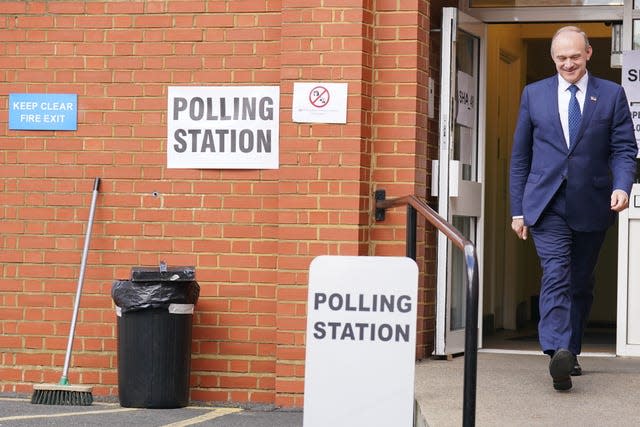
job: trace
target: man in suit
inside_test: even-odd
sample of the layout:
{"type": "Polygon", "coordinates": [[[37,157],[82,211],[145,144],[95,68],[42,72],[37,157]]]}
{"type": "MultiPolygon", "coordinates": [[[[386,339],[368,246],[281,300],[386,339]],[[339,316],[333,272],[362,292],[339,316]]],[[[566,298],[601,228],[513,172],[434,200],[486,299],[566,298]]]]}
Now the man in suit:
{"type": "Polygon", "coordinates": [[[586,66],[593,52],[586,34],[576,26],[561,27],[552,38],[551,53],[558,75],[527,85],[523,91],[511,159],[510,184],[512,228],[519,238],[524,239],[531,233],[543,271],[539,302],[540,320],[538,325],[539,339],[542,351],[551,357],[549,368],[555,390],[569,390],[572,386],[571,375],[581,375],[581,369],[576,356],[580,353],[583,334],[593,300],[594,270],[607,228],[614,223],[617,213],[628,207],[629,194],[635,177],[637,148],[627,99],[621,85],[589,75],[586,66]]]}

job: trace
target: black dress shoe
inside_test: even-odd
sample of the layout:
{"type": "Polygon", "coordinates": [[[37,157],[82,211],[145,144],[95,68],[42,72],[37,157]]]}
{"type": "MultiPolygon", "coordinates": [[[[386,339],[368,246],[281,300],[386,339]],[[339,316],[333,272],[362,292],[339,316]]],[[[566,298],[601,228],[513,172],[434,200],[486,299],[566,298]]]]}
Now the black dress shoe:
{"type": "Polygon", "coordinates": [[[572,376],[581,376],[582,374],[582,370],[581,366],[578,361],[577,356],[575,358],[575,362],[572,370],[570,374],[572,376]]]}
{"type": "Polygon", "coordinates": [[[571,374],[576,360],[574,355],[569,351],[565,349],[560,349],[554,352],[549,365],[549,372],[553,379],[553,386],[555,390],[562,391],[568,390],[572,388],[571,374]]]}

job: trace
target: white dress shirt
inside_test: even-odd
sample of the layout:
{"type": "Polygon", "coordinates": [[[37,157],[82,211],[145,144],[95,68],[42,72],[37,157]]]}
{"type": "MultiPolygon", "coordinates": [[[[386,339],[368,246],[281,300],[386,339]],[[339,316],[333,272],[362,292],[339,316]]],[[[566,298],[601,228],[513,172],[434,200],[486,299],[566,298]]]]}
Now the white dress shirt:
{"type": "MultiPolygon", "coordinates": [[[[558,73],[558,106],[561,123],[567,146],[568,148],[569,144],[568,108],[571,97],[571,92],[567,89],[573,84],[564,80],[558,73]]],[[[584,111],[584,104],[588,82],[588,73],[587,73],[575,84],[579,89],[576,93],[576,97],[580,106],[581,113],[584,111]]]]}

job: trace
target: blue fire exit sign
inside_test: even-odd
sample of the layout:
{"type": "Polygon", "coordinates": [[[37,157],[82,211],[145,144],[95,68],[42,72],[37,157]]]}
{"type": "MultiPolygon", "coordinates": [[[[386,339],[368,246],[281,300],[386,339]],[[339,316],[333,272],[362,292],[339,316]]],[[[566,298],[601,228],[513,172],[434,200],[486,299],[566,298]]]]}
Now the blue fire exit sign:
{"type": "Polygon", "coordinates": [[[77,130],[77,94],[50,94],[9,94],[9,130],[77,130]]]}

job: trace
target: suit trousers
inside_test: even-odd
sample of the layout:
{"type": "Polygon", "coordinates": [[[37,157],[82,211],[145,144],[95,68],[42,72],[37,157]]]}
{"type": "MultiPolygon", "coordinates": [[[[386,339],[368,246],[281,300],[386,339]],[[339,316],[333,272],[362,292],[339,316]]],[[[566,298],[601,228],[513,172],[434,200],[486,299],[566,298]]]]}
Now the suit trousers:
{"type": "Polygon", "coordinates": [[[542,280],[539,301],[540,320],[538,326],[539,341],[543,352],[550,355],[560,348],[569,349],[575,356],[581,352],[582,339],[593,301],[593,293],[595,284],[594,272],[600,250],[607,230],[591,232],[581,232],[571,229],[566,220],[565,186],[563,185],[551,201],[536,224],[529,228],[542,266],[542,280]]]}

